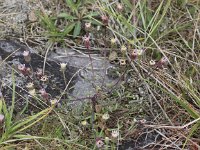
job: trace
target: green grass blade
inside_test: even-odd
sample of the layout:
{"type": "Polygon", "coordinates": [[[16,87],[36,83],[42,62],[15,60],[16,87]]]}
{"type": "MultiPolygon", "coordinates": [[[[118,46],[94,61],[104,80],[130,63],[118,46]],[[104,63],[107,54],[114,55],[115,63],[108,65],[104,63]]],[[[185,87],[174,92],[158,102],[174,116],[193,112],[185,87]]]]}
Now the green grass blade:
{"type": "Polygon", "coordinates": [[[77,19],[77,18],[73,16],[68,14],[69,13],[60,13],[60,15],[59,13],[57,17],[59,18],[63,18],[67,20],[72,20],[77,19]]]}
{"type": "MultiPolygon", "coordinates": [[[[163,19],[166,14],[168,9],[169,9],[171,2],[171,0],[168,0],[166,5],[165,6],[161,16],[158,18],[161,18],[157,21],[155,21],[152,23],[150,31],[149,36],[154,36],[152,35],[156,32],[154,31],[157,31],[158,28],[161,24],[163,19]],[[154,23],[157,22],[156,24],[154,23]]],[[[159,12],[161,8],[159,6],[159,12]]]]}
{"type": "Polygon", "coordinates": [[[182,149],[184,149],[184,147],[185,147],[187,143],[189,138],[193,135],[195,131],[199,130],[200,126],[200,122],[197,122],[195,125],[194,124],[190,130],[189,135],[188,135],[186,140],[183,145],[182,149]]]}
{"type": "MultiPolygon", "coordinates": [[[[196,119],[200,117],[200,113],[191,106],[190,105],[187,101],[176,95],[171,91],[168,89],[166,89],[163,87],[158,86],[153,83],[149,81],[146,82],[148,82],[154,86],[158,87],[158,88],[170,96],[171,98],[172,99],[176,102],[189,113],[192,118],[196,119]]],[[[163,86],[162,84],[161,86],[163,86]]]]}
{"type": "Polygon", "coordinates": [[[12,122],[13,113],[15,104],[15,88],[16,90],[15,82],[15,78],[14,71],[12,68],[12,90],[13,88],[12,93],[12,103],[10,108],[9,109],[9,117],[7,118],[8,120],[7,128],[9,129],[12,122]]]}
{"type": "Polygon", "coordinates": [[[30,123],[32,124],[31,125],[33,125],[32,121],[36,120],[37,121],[41,120],[41,118],[42,118],[48,114],[48,112],[52,109],[48,108],[32,116],[27,117],[27,118],[16,123],[18,125],[14,125],[11,130],[10,132],[12,133],[22,131],[25,129],[26,129],[31,126],[30,125],[30,124],[27,124],[30,123]],[[21,127],[26,126],[23,128],[21,127]]]}
{"type": "Polygon", "coordinates": [[[81,23],[82,22],[78,21],[75,26],[73,36],[74,38],[78,36],[80,34],[81,28],[81,23]]]}

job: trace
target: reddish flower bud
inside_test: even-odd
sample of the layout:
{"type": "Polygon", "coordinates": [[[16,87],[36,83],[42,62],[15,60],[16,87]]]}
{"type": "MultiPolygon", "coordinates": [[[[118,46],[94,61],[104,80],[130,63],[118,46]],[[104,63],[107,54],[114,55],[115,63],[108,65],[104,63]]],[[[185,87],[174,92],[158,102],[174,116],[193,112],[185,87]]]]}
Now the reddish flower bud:
{"type": "Polygon", "coordinates": [[[167,66],[168,61],[169,60],[165,57],[163,57],[156,63],[156,67],[162,69],[166,64],[167,66]]]}
{"type": "Polygon", "coordinates": [[[48,101],[49,95],[44,88],[40,89],[39,91],[43,99],[44,98],[46,101],[47,99],[48,101]]]}
{"type": "Polygon", "coordinates": [[[26,64],[19,64],[18,66],[18,70],[24,75],[26,76],[27,75],[30,73],[30,68],[26,68],[25,65],[26,64]]]}
{"type": "Polygon", "coordinates": [[[102,22],[106,27],[108,24],[109,18],[105,15],[102,15],[101,18],[102,22]]]}
{"type": "Polygon", "coordinates": [[[131,56],[130,56],[132,60],[135,60],[137,58],[138,54],[136,49],[135,48],[131,54],[131,56]]]}
{"type": "Polygon", "coordinates": [[[84,35],[86,36],[82,37],[85,47],[88,49],[90,48],[90,34],[88,35],[84,35]]]}

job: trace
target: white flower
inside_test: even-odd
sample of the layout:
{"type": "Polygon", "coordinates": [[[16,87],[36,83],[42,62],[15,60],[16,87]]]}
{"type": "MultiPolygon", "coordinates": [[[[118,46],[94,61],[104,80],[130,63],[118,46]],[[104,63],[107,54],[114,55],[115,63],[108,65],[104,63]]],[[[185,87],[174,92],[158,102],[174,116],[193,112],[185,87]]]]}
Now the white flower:
{"type": "Polygon", "coordinates": [[[24,51],[23,54],[24,57],[29,55],[31,53],[28,51],[24,51]]]}
{"type": "Polygon", "coordinates": [[[85,22],[85,28],[88,29],[91,27],[91,22],[87,22],[86,24],[85,22]]]}
{"type": "Polygon", "coordinates": [[[102,115],[102,119],[107,120],[110,118],[109,114],[106,113],[102,115]]]}
{"type": "Polygon", "coordinates": [[[34,88],[34,84],[31,82],[30,82],[25,86],[29,89],[33,89],[34,88]]]}
{"type": "Polygon", "coordinates": [[[48,79],[47,75],[43,75],[40,80],[44,82],[46,82],[48,79]]]}
{"type": "Polygon", "coordinates": [[[50,101],[51,105],[56,105],[58,102],[58,100],[54,99],[50,101]]]}
{"type": "Polygon", "coordinates": [[[118,60],[120,61],[120,65],[122,66],[126,65],[126,61],[127,60],[123,59],[118,60]]]}
{"type": "Polygon", "coordinates": [[[153,60],[150,60],[149,64],[152,66],[156,64],[157,63],[153,60]]]}
{"type": "Polygon", "coordinates": [[[88,125],[87,124],[87,121],[85,120],[80,123],[84,126],[88,125]]]}
{"type": "Polygon", "coordinates": [[[117,39],[115,38],[111,38],[111,44],[115,44],[117,41],[117,39]]]}
{"type": "Polygon", "coordinates": [[[144,51],[142,49],[138,49],[137,51],[137,55],[140,56],[142,55],[144,51]]]}
{"type": "Polygon", "coordinates": [[[121,52],[124,53],[125,53],[127,49],[123,44],[121,47],[121,52]]]}
{"type": "Polygon", "coordinates": [[[31,96],[35,96],[36,94],[36,93],[35,89],[31,89],[33,90],[29,90],[29,92],[28,92],[31,96]]]}
{"type": "Polygon", "coordinates": [[[104,139],[106,143],[108,143],[110,139],[109,137],[105,137],[105,139],[104,139]]]}
{"type": "Polygon", "coordinates": [[[61,71],[65,71],[66,69],[67,64],[65,63],[61,63],[60,65],[60,69],[61,71]]]}
{"type": "Polygon", "coordinates": [[[119,135],[119,131],[117,130],[113,130],[111,134],[113,138],[117,138],[119,135]]]}
{"type": "Polygon", "coordinates": [[[137,121],[136,117],[135,119],[134,117],[133,122],[136,123],[137,121]]]}
{"type": "Polygon", "coordinates": [[[99,31],[101,28],[102,27],[98,25],[97,27],[97,31],[99,31]]]}
{"type": "Polygon", "coordinates": [[[23,55],[26,62],[30,62],[31,60],[30,52],[27,50],[23,52],[23,55]]]}

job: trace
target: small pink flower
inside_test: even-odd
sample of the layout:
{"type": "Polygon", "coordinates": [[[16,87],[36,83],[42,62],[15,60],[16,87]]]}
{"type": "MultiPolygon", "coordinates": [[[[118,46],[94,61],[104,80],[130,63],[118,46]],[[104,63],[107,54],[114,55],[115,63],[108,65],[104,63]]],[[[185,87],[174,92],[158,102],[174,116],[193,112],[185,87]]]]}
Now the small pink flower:
{"type": "Polygon", "coordinates": [[[120,3],[118,3],[117,5],[117,9],[120,13],[123,9],[123,5],[120,3]]]}
{"type": "Polygon", "coordinates": [[[86,48],[89,49],[90,47],[90,34],[88,35],[84,35],[86,36],[82,37],[82,39],[86,48]]]}
{"type": "Polygon", "coordinates": [[[163,57],[156,63],[156,67],[162,69],[166,64],[167,66],[168,61],[169,60],[165,57],[163,57]]]}
{"type": "Polygon", "coordinates": [[[168,59],[166,57],[162,57],[160,61],[162,62],[160,63],[167,63],[168,59]]]}
{"type": "Polygon", "coordinates": [[[18,67],[19,70],[22,71],[26,69],[25,64],[19,64],[18,67]]]}
{"type": "Polygon", "coordinates": [[[43,88],[38,91],[43,95],[46,93],[46,90],[43,88]]]}
{"type": "Polygon", "coordinates": [[[42,97],[46,100],[49,98],[49,95],[44,88],[40,89],[39,91],[42,97]]]}
{"type": "Polygon", "coordinates": [[[147,121],[144,119],[138,121],[142,124],[145,124],[147,121]]]}
{"type": "Polygon", "coordinates": [[[138,55],[138,51],[135,49],[134,49],[131,54],[131,59],[134,60],[136,59],[138,55]]]}
{"type": "Polygon", "coordinates": [[[18,64],[18,70],[24,75],[28,75],[30,71],[30,69],[25,67],[25,64],[18,64]]]}
{"type": "Polygon", "coordinates": [[[98,148],[102,148],[104,144],[104,142],[99,138],[97,138],[96,141],[96,145],[98,148]]]}
{"type": "Polygon", "coordinates": [[[108,16],[104,15],[101,16],[102,23],[106,26],[108,25],[108,20],[109,20],[108,16]]]}

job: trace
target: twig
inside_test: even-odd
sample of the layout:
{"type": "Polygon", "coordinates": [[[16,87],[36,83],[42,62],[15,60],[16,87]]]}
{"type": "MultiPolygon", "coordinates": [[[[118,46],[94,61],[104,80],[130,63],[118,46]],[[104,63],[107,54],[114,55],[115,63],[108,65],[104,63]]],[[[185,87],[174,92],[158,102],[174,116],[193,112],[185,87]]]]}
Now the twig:
{"type": "Polygon", "coordinates": [[[52,42],[51,42],[48,47],[45,54],[43,66],[43,74],[44,74],[46,62],[47,60],[47,56],[50,49],[53,44],[52,42]]]}
{"type": "Polygon", "coordinates": [[[160,125],[143,125],[146,127],[154,128],[161,129],[165,128],[166,129],[182,129],[186,128],[191,125],[199,121],[200,119],[200,118],[198,118],[182,126],[170,126],[162,125],[164,126],[160,125]]]}

